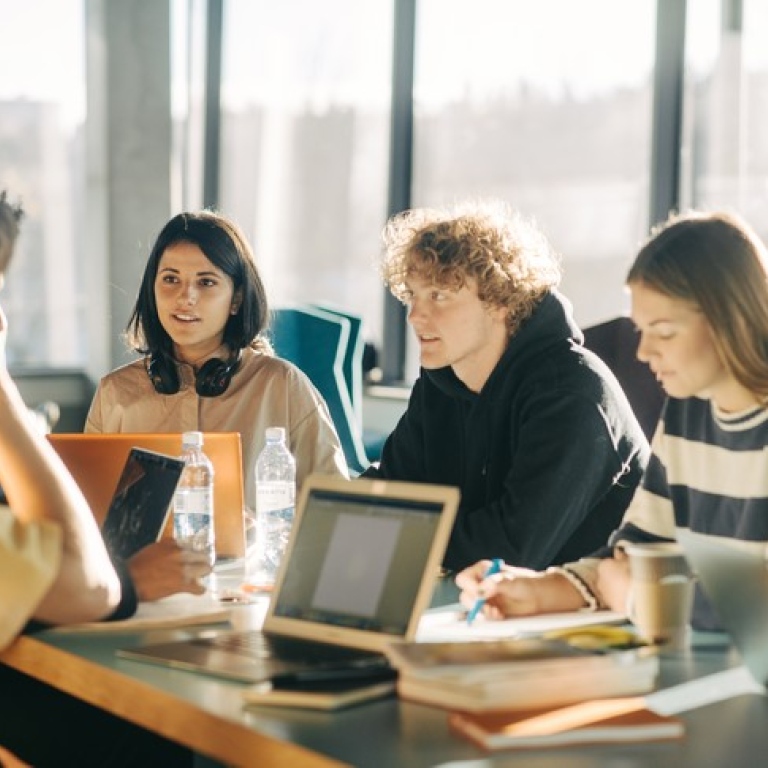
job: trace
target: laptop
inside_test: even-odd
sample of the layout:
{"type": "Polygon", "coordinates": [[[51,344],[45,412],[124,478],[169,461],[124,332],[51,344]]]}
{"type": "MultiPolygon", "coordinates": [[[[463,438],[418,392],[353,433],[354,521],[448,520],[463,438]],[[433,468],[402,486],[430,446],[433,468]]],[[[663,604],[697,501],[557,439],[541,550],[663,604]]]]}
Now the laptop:
{"type": "MultiPolygon", "coordinates": [[[[133,447],[177,457],[182,453],[182,433],[50,433],[47,437],[79,485],[100,525],[104,520],[115,488],[129,453],[133,447]]],[[[214,465],[214,520],[217,561],[243,557],[245,552],[244,496],[241,439],[238,432],[205,432],[203,449],[214,465]]],[[[163,535],[172,535],[172,526],[169,520],[163,535]]]]}
{"type": "Polygon", "coordinates": [[[687,529],[678,529],[676,535],[690,564],[724,628],[730,635],[747,669],[760,685],[768,684],[768,574],[765,543],[738,541],[691,531],[687,529]]]}
{"type": "Polygon", "coordinates": [[[125,463],[101,530],[106,545],[111,554],[126,560],[149,544],[159,539],[171,513],[173,498],[184,467],[184,462],[178,458],[164,455],[138,448],[132,448],[125,463]]]}
{"type": "Polygon", "coordinates": [[[261,630],[212,630],[192,639],[119,650],[119,657],[174,667],[252,683],[268,681],[280,676],[386,665],[385,649],[392,640],[413,640],[421,615],[430,602],[458,507],[459,490],[446,486],[310,475],[302,486],[293,529],[261,630]]]}

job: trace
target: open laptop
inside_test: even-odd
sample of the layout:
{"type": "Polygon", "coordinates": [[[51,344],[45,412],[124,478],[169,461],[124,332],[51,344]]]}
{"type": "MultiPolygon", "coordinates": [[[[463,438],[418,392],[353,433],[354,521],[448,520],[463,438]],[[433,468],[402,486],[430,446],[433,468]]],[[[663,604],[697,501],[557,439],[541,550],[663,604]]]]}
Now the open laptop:
{"type": "Polygon", "coordinates": [[[291,535],[261,631],[211,631],[193,639],[120,650],[118,656],[251,682],[267,681],[275,676],[311,670],[385,664],[384,648],[395,639],[413,640],[420,617],[430,601],[458,507],[459,491],[453,487],[310,475],[303,484],[291,535]]]}
{"type": "MultiPolygon", "coordinates": [[[[172,456],[179,456],[182,451],[182,433],[52,433],[47,436],[83,492],[99,524],[103,522],[113,493],[131,448],[136,447],[172,456]]],[[[245,551],[244,518],[244,496],[241,439],[239,433],[205,432],[203,449],[214,465],[214,520],[217,559],[241,558],[245,551]]],[[[164,535],[173,535],[170,520],[164,535]]]]}
{"type": "Polygon", "coordinates": [[[760,685],[768,684],[768,573],[765,543],[737,541],[678,528],[676,535],[693,570],[725,629],[729,634],[740,655],[745,666],[760,685]]]}

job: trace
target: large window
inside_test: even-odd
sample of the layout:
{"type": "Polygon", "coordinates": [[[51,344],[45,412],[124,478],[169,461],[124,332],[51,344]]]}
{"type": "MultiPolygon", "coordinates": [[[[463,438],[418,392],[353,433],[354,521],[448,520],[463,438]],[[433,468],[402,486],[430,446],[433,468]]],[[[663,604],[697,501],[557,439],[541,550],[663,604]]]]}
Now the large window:
{"type": "Polygon", "coordinates": [[[2,10],[3,40],[0,51],[0,188],[8,188],[12,199],[20,198],[26,211],[21,237],[2,297],[2,305],[11,319],[7,351],[10,366],[73,366],[85,363],[87,352],[84,315],[85,297],[82,262],[76,257],[82,249],[84,226],[84,137],[85,101],[84,0],[36,0],[32,2],[4,2],[2,10]]]}
{"type": "Polygon", "coordinates": [[[760,0],[702,0],[689,6],[686,72],[686,113],[683,154],[686,161],[682,202],[684,207],[733,210],[744,216],[764,239],[768,239],[768,220],[765,215],[768,204],[768,133],[764,130],[768,111],[768,49],[764,43],[768,25],[768,5],[760,0]]]}
{"type": "Polygon", "coordinates": [[[365,317],[365,334],[370,338],[380,338],[383,290],[375,268],[381,228],[386,217],[392,36],[392,3],[388,0],[280,0],[228,0],[225,6],[223,49],[220,208],[236,217],[251,238],[273,305],[298,302],[334,303],[365,317]]]}
{"type": "Polygon", "coordinates": [[[651,0],[536,0],[420,0],[417,28],[415,92],[414,205],[440,204],[468,197],[498,196],[536,219],[562,257],[564,270],[563,290],[573,301],[577,318],[583,326],[621,313],[626,309],[623,275],[640,239],[647,233],[652,114],[652,84],[655,32],[655,2],[651,0]]]}
{"type": "MultiPolygon", "coordinates": [[[[682,0],[284,0],[223,0],[219,207],[236,218],[252,240],[273,303],[332,303],[364,316],[366,338],[381,345],[385,294],[376,269],[381,230],[388,212],[391,168],[401,193],[411,178],[410,206],[437,205],[469,197],[498,196],[537,219],[564,260],[563,290],[573,301],[576,319],[585,326],[627,310],[623,275],[647,229],[658,167],[651,155],[656,11],[683,10],[682,0]],[[413,132],[396,133],[398,157],[390,159],[395,5],[409,12],[415,6],[413,132]]],[[[107,37],[98,28],[119,4],[73,0],[4,1],[0,72],[0,185],[21,198],[27,211],[20,247],[1,300],[12,320],[7,355],[13,367],[87,367],[96,353],[91,331],[107,336],[109,305],[86,291],[130,290],[123,285],[108,287],[85,262],[116,246],[98,231],[116,232],[135,206],[130,175],[121,164],[109,175],[91,161],[119,147],[150,154],[150,138],[141,134],[142,122],[116,119],[115,98],[86,106],[85,41],[117,41],[137,33],[132,24],[110,25],[107,37]],[[85,196],[85,178],[109,199],[109,219],[103,222],[85,196]],[[93,232],[104,248],[83,247],[93,232]]],[[[768,139],[762,113],[768,111],[768,4],[760,0],[699,0],[686,3],[685,79],[681,145],[674,136],[662,161],[680,157],[680,207],[729,208],[741,213],[768,240],[768,139]]],[[[169,199],[173,210],[202,206],[206,108],[206,0],[169,0],[173,15],[173,110],[175,138],[169,199]]],[[[409,109],[410,83],[398,85],[398,128],[409,109]]],[[[133,72],[141,46],[125,46],[119,72],[133,72]]],[[[104,62],[89,58],[89,77],[105,80],[104,62]]],[[[134,15],[138,27],[156,6],[145,0],[134,15]]],[[[122,351],[115,324],[108,343],[122,351]]]]}
{"type": "Polygon", "coordinates": [[[205,115],[206,17],[206,0],[171,0],[171,108],[173,120],[173,146],[171,162],[171,207],[173,212],[194,210],[204,207],[203,195],[205,115]]]}

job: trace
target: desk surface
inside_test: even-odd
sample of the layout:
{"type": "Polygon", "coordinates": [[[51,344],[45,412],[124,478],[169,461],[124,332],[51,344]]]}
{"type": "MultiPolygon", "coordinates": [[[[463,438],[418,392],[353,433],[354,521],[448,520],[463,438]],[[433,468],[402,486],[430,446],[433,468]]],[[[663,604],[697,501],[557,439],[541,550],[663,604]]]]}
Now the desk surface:
{"type": "MultiPolygon", "coordinates": [[[[298,765],[308,768],[345,765],[367,768],[483,768],[517,766],[528,768],[595,768],[600,766],[630,768],[753,768],[757,755],[768,754],[768,697],[744,695],[681,714],[688,732],[681,741],[551,749],[487,754],[449,732],[444,711],[391,698],[370,703],[338,713],[241,707],[241,684],[116,658],[115,649],[132,645],[185,637],[189,630],[157,630],[152,632],[90,636],[48,633],[21,638],[0,656],[0,660],[96,705],[185,744],[228,765],[260,767],[298,765]]],[[[676,657],[663,658],[660,683],[662,688],[733,666],[738,660],[725,644],[708,637],[706,643],[695,642],[692,650],[676,657]]]]}

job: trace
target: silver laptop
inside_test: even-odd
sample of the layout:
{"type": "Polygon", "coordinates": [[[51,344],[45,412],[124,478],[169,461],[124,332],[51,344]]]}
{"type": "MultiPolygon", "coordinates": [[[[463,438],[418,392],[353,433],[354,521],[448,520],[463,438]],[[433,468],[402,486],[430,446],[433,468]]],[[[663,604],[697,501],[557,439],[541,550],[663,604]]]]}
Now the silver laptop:
{"type": "Polygon", "coordinates": [[[758,542],[737,541],[678,528],[676,535],[693,569],[724,628],[730,635],[746,667],[760,685],[768,684],[768,575],[765,544],[758,542]]]}
{"type": "Polygon", "coordinates": [[[211,631],[193,639],[120,650],[120,657],[206,673],[249,682],[259,682],[310,670],[360,669],[385,665],[384,650],[393,639],[413,640],[421,615],[430,602],[458,506],[459,489],[443,486],[362,479],[351,480],[312,475],[303,484],[290,539],[261,631],[211,631]]]}

